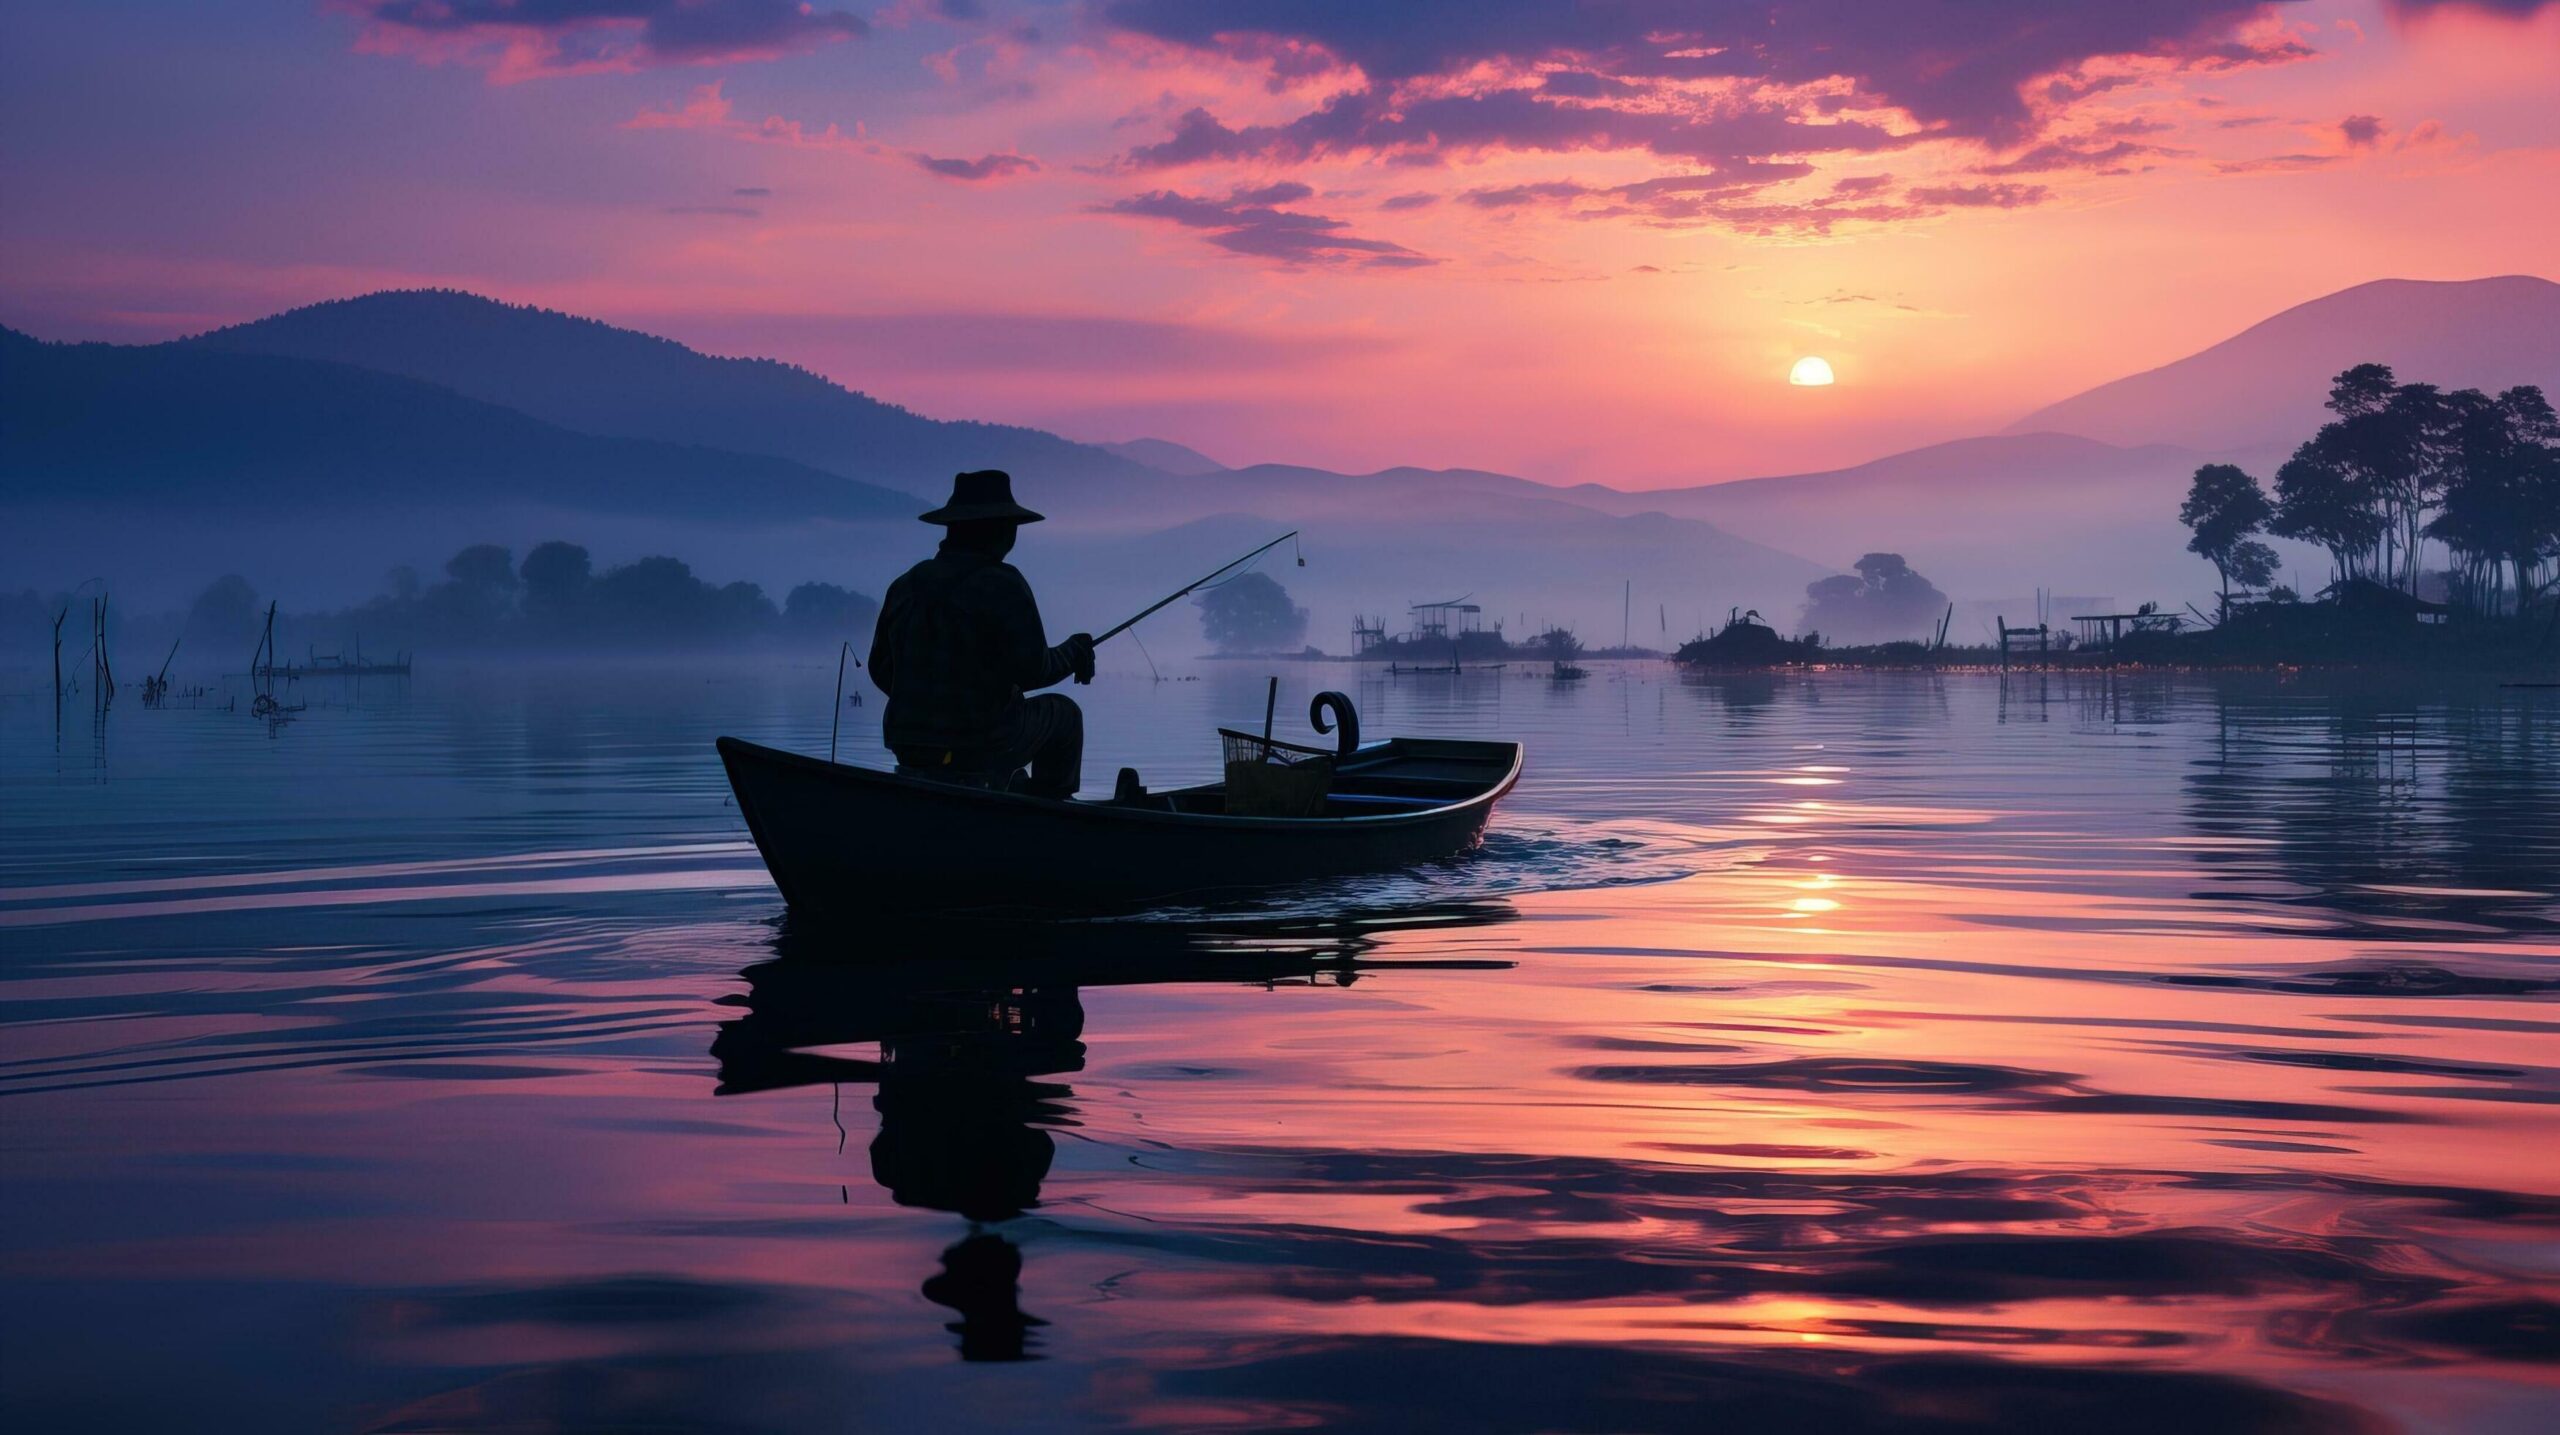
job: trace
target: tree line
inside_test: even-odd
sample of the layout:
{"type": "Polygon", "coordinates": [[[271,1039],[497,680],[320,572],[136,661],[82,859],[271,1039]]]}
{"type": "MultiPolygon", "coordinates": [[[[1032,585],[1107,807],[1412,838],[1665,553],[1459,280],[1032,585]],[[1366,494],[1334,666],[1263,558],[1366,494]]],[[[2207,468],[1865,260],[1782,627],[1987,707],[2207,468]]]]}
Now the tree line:
{"type": "Polygon", "coordinates": [[[2265,588],[2276,575],[2276,555],[2258,533],[2315,544],[2330,554],[2333,580],[2364,579],[2417,595],[2430,540],[2444,547],[2448,596],[2457,605],[2482,613],[2529,610],[2546,589],[2545,567],[2560,556],[2560,420],[2539,387],[2518,386],[2494,395],[2473,388],[2447,392],[2427,383],[2401,383],[2385,364],[2361,364],[2336,375],[2325,406],[2335,416],[2278,468],[2271,494],[2234,464],[2207,464],[2197,470],[2179,516],[2192,533],[2188,548],[2216,566],[2226,611],[2233,589],[2265,588]]]}
{"type": "Polygon", "coordinates": [[[586,547],[556,539],[535,545],[518,565],[509,549],[492,543],[468,546],[446,561],[443,582],[424,583],[411,568],[394,568],[387,592],[336,617],[337,624],[367,637],[398,635],[410,646],[591,645],[679,647],[774,637],[867,638],[878,609],[875,599],[834,584],[812,581],[795,586],[778,605],[754,582],[711,583],[695,575],[687,562],[657,554],[599,570],[586,547]]]}
{"type": "MultiPolygon", "coordinates": [[[[778,604],[755,582],[711,583],[679,559],[658,554],[599,569],[583,545],[556,540],[535,545],[518,563],[510,549],[496,544],[471,545],[455,553],[432,582],[407,564],[390,570],[384,592],[342,611],[290,614],[289,645],[345,646],[360,641],[369,655],[388,656],[393,650],[586,647],[677,648],[760,641],[853,639],[866,645],[878,608],[874,598],[838,585],[813,580],[792,588],[778,604]]],[[[195,595],[184,614],[121,615],[115,631],[154,644],[178,638],[192,651],[238,649],[243,661],[263,622],[265,600],[245,578],[224,574],[195,595]]],[[[68,599],[28,591],[0,600],[13,637],[48,640],[52,617],[68,599]]]]}

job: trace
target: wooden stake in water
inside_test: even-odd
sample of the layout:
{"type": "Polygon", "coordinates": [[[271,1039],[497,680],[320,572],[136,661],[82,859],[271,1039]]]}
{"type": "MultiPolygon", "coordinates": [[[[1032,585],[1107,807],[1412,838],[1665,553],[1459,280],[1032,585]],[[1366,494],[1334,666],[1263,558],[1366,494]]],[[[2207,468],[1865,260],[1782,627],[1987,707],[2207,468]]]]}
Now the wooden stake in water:
{"type": "Polygon", "coordinates": [[[1263,733],[1265,757],[1269,756],[1276,708],[1277,678],[1276,674],[1270,677],[1266,703],[1266,715],[1263,733]]]}
{"type": "Polygon", "coordinates": [[[836,684],[829,757],[830,764],[837,760],[838,737],[843,707],[843,690],[845,666],[849,655],[849,639],[840,643],[839,671],[836,684]]]}

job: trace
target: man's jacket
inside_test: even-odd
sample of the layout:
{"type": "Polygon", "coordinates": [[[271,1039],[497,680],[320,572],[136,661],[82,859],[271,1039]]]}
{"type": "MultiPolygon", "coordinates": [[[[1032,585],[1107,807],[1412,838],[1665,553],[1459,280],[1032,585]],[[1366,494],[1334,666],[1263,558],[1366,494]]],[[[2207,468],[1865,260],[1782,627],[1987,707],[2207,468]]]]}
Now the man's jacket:
{"type": "Polygon", "coordinates": [[[999,559],[946,545],[935,556],[914,566],[889,587],[879,616],[868,662],[872,680],[889,698],[883,717],[883,739],[891,750],[932,749],[968,754],[1001,746],[1028,691],[1048,686],[1070,675],[1073,660],[1048,644],[1033,594],[1019,571],[999,559]]]}

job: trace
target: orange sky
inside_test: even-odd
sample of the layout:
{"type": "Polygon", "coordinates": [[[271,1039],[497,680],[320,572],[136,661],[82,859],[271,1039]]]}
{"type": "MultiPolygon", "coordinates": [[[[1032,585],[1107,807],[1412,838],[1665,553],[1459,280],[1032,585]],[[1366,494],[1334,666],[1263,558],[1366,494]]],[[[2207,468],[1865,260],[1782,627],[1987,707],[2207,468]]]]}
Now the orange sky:
{"type": "Polygon", "coordinates": [[[931,414],[1031,422],[1083,438],[1172,437],[1231,462],[1460,466],[1640,486],[1831,466],[1994,427],[2089,384],[2179,357],[2289,305],[2369,279],[2549,272],[2560,203],[2560,6],[2168,3],[2149,7],[1629,5],[1640,21],[1564,23],[1550,5],[1390,8],[1217,0],[1204,4],[803,6],[772,0],[334,2],[231,18],[184,5],[0,16],[0,182],[15,198],[0,237],[0,319],[50,338],[152,339],[377,286],[444,284],[643,326],[717,351],[779,355],[931,414]],[[1789,388],[1787,368],[1805,353],[1830,359],[1837,386],[1789,388]]]}

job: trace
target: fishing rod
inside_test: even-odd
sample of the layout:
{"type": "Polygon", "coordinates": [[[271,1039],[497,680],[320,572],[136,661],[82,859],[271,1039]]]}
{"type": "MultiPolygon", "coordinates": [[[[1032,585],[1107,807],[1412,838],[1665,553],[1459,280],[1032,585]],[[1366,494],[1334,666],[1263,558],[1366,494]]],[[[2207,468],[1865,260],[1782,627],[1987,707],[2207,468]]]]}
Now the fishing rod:
{"type": "MultiPolygon", "coordinates": [[[[1159,600],[1128,619],[1096,636],[1093,641],[1096,646],[1131,628],[1147,617],[1272,549],[1299,536],[1299,530],[1292,530],[1159,600]]],[[[1302,568],[1305,562],[1301,552],[1296,561],[1302,568]]]]}

